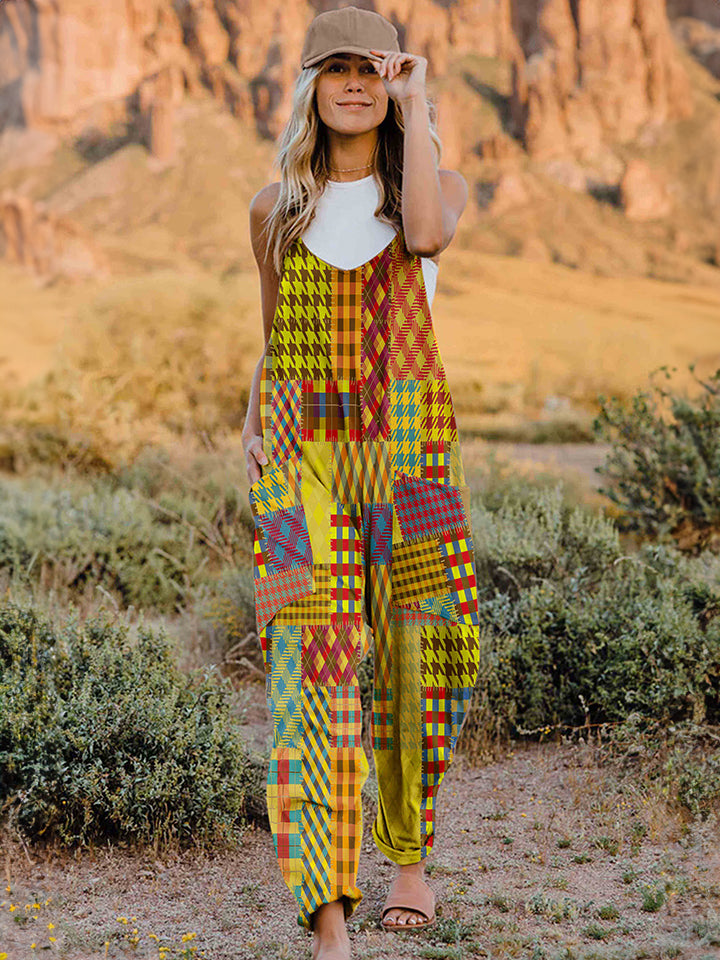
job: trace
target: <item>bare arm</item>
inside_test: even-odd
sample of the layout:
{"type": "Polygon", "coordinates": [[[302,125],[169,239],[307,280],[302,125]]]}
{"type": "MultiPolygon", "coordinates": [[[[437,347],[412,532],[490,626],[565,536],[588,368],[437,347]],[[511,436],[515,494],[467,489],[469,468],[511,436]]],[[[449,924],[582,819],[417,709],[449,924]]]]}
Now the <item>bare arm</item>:
{"type": "Polygon", "coordinates": [[[436,169],[432,141],[430,137],[428,109],[424,95],[413,95],[401,101],[405,126],[403,184],[403,227],[409,252],[437,260],[440,252],[448,246],[452,239],[468,198],[468,187],[464,177],[457,171],[436,169]]]}
{"type": "Polygon", "coordinates": [[[261,373],[269,342],[277,301],[279,278],[266,246],[266,237],[261,233],[264,225],[263,221],[274,205],[280,184],[274,183],[260,191],[252,199],[249,210],[251,244],[258,268],[260,279],[264,342],[264,348],[254,372],[242,438],[249,482],[253,483],[262,476],[261,467],[269,462],[263,449],[259,403],[261,373]]]}

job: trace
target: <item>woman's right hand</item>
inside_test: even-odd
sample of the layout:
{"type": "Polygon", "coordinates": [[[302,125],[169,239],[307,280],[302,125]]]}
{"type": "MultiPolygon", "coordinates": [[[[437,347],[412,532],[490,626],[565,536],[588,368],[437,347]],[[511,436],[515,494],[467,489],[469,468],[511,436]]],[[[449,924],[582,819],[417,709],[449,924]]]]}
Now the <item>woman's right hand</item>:
{"type": "Polygon", "coordinates": [[[262,473],[261,466],[268,464],[268,458],[264,452],[262,442],[262,436],[257,434],[249,437],[244,445],[246,460],[247,472],[250,484],[254,483],[262,477],[262,473]]]}

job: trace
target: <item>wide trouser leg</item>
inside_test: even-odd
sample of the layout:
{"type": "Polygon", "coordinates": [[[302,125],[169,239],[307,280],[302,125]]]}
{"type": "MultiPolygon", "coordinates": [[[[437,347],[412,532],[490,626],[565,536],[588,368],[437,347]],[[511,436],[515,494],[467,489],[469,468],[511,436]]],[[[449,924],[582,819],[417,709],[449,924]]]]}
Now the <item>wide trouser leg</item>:
{"type": "Polygon", "coordinates": [[[378,785],[378,812],[371,831],[377,847],[391,860],[399,864],[415,863],[427,856],[434,842],[435,810],[439,787],[453,758],[455,745],[468,710],[479,668],[479,628],[474,561],[466,509],[459,491],[412,478],[396,483],[394,506],[377,506],[368,512],[367,551],[373,560],[367,569],[367,605],[374,636],[374,674],[372,742],[378,785]],[[389,544],[386,532],[394,522],[393,542],[389,544]]]}
{"type": "Polygon", "coordinates": [[[357,666],[369,648],[369,634],[362,615],[364,580],[362,569],[362,542],[349,511],[338,504],[330,513],[333,550],[331,562],[313,564],[314,592],[283,607],[264,629],[263,647],[268,658],[267,699],[275,726],[267,785],[267,800],[270,823],[281,873],[299,905],[298,924],[312,930],[312,915],[320,905],[342,898],[346,918],[352,915],[364,896],[356,884],[363,829],[361,790],[369,774],[369,762],[361,741],[362,716],[357,666]]]}
{"type": "MultiPolygon", "coordinates": [[[[374,689],[373,746],[378,785],[378,814],[371,829],[376,845],[389,859],[399,864],[415,863],[428,855],[433,845],[436,803],[439,787],[453,758],[454,747],[468,708],[477,671],[475,655],[477,628],[426,615],[408,619],[406,611],[397,609],[390,616],[391,631],[385,640],[389,649],[390,685],[385,687],[377,675],[374,689]]],[[[376,634],[375,643],[376,657],[381,644],[376,634]]]]}

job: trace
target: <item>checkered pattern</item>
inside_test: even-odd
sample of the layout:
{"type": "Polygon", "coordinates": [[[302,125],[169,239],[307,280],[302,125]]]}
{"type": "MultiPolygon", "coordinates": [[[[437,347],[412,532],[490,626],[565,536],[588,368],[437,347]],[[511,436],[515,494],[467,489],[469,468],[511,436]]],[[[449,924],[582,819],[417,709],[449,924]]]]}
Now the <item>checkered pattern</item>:
{"type": "Polygon", "coordinates": [[[424,539],[444,529],[465,529],[468,523],[460,491],[449,485],[436,485],[428,481],[399,472],[394,479],[394,503],[399,525],[405,540],[424,539]]]}
{"type": "Polygon", "coordinates": [[[335,686],[331,688],[331,747],[361,747],[361,731],[362,715],[359,688],[356,682],[348,685],[335,686]]]}
{"type": "Polygon", "coordinates": [[[370,769],[361,738],[362,716],[357,672],[362,658],[371,654],[374,677],[370,732],[378,783],[378,814],[371,828],[376,844],[391,859],[424,857],[432,846],[436,797],[469,705],[479,665],[477,585],[469,523],[469,505],[452,402],[436,344],[419,256],[408,254],[401,229],[381,252],[356,269],[342,270],[319,259],[299,239],[290,245],[284,258],[273,325],[258,387],[264,448],[271,461],[251,488],[256,615],[266,677],[266,695],[274,730],[267,793],[270,821],[280,869],[298,904],[298,924],[307,928],[318,905],[344,896],[349,916],[363,899],[356,882],[363,829],[361,791],[370,769]]]}
{"type": "Polygon", "coordinates": [[[425,442],[423,451],[424,457],[424,467],[423,478],[438,483],[449,483],[450,473],[450,444],[436,440],[425,442]]]}
{"type": "Polygon", "coordinates": [[[477,585],[473,545],[469,533],[465,530],[444,530],[438,538],[440,551],[443,557],[452,598],[462,619],[466,622],[479,624],[477,585]]]}
{"type": "Polygon", "coordinates": [[[332,279],[331,357],[333,377],[339,380],[360,380],[360,364],[361,326],[357,321],[361,307],[362,283],[362,272],[360,268],[354,270],[332,270],[332,279]]]}
{"type": "Polygon", "coordinates": [[[302,441],[347,441],[360,439],[360,421],[359,388],[358,382],[354,380],[309,380],[303,382],[302,409],[302,441]]]}
{"type": "Polygon", "coordinates": [[[392,561],[392,598],[394,603],[399,604],[429,596],[446,593],[448,586],[444,565],[437,540],[431,540],[397,544],[394,550],[392,561]]]}

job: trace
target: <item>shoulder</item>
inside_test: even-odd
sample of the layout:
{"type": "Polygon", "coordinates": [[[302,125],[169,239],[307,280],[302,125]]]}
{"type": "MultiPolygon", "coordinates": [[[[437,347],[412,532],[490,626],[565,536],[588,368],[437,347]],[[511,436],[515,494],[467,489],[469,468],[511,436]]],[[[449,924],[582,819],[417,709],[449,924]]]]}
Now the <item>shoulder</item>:
{"type": "Polygon", "coordinates": [[[263,261],[266,255],[265,243],[261,236],[266,220],[276,203],[278,198],[281,183],[277,181],[265,186],[252,197],[249,207],[250,232],[252,247],[258,262],[263,261]]]}
{"type": "Polygon", "coordinates": [[[280,186],[280,182],[276,181],[264,187],[254,195],[250,202],[249,208],[251,220],[259,220],[265,217],[270,213],[276,202],[279,194],[280,186]]]}

